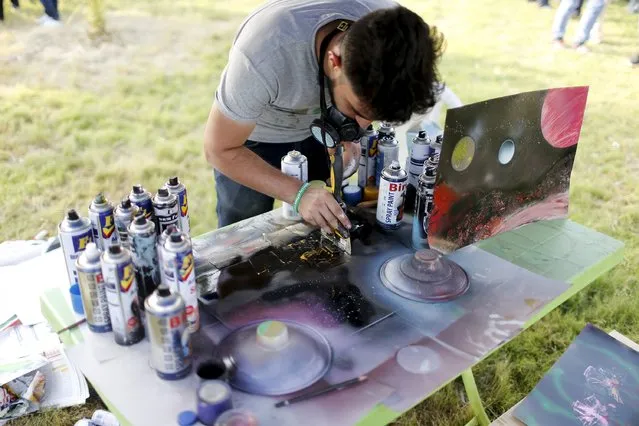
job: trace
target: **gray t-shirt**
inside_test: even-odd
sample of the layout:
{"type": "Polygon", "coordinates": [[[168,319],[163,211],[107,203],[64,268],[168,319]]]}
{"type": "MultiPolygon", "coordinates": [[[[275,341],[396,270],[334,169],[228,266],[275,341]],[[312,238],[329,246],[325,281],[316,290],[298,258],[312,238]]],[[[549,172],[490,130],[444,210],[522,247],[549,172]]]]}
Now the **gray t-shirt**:
{"type": "Polygon", "coordinates": [[[278,143],[300,141],[310,136],[309,127],[312,121],[320,115],[319,101],[318,66],[315,50],[316,32],[327,23],[342,19],[354,21],[374,10],[397,6],[392,0],[271,0],[256,10],[244,20],[237,33],[216,94],[217,105],[226,116],[239,122],[257,122],[256,128],[249,138],[254,141],[278,143]]]}

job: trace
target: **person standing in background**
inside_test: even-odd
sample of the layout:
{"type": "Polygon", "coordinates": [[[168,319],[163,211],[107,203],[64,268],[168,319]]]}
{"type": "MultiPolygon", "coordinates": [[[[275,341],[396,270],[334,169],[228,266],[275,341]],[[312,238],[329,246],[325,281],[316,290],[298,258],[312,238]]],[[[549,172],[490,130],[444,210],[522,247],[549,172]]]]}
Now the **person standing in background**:
{"type": "Polygon", "coordinates": [[[58,0],[40,0],[44,8],[45,14],[39,18],[37,22],[41,25],[46,26],[57,26],[61,25],[59,13],[58,8],[58,0]]]}
{"type": "MultiPolygon", "coordinates": [[[[606,0],[588,0],[586,7],[580,20],[578,33],[575,41],[573,47],[582,52],[589,51],[585,45],[589,39],[591,31],[602,12],[606,4],[606,0]]],[[[579,0],[562,0],[557,10],[552,28],[553,38],[554,42],[557,47],[565,47],[564,38],[568,22],[571,16],[576,10],[578,6],[579,0]]]]}

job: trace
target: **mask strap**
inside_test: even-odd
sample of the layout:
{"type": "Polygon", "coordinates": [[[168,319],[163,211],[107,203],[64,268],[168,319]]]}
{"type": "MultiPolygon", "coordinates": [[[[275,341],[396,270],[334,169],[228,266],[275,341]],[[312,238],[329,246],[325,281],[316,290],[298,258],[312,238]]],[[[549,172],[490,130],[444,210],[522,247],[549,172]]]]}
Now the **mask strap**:
{"type": "Polygon", "coordinates": [[[351,24],[346,21],[341,21],[336,28],[327,35],[322,41],[321,46],[320,44],[319,60],[318,82],[320,86],[320,105],[322,118],[327,118],[327,108],[325,96],[325,75],[323,69],[323,65],[328,45],[337,34],[345,32],[349,29],[351,24]]]}

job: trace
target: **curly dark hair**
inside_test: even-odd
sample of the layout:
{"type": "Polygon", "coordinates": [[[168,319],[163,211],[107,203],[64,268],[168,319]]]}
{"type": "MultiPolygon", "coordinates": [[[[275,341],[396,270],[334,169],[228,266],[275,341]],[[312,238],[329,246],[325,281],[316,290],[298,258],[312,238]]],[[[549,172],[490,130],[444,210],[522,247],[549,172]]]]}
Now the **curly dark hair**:
{"type": "Polygon", "coordinates": [[[436,103],[436,99],[443,88],[436,66],[444,50],[444,39],[435,27],[429,27],[420,16],[402,5],[388,9],[381,9],[370,13],[353,23],[343,40],[342,47],[344,54],[344,71],[356,94],[368,107],[373,119],[400,123],[408,121],[413,113],[423,114],[436,103]]]}

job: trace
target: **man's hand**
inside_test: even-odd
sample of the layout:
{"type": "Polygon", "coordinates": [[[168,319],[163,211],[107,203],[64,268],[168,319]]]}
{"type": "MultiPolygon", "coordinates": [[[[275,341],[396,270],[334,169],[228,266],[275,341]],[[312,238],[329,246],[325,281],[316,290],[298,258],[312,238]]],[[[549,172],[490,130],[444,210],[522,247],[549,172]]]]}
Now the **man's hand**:
{"type": "Polygon", "coordinates": [[[304,220],[313,225],[319,226],[327,232],[332,232],[337,229],[340,222],[345,228],[350,229],[351,225],[345,213],[337,202],[332,194],[324,188],[312,186],[306,190],[301,199],[298,210],[304,220]]]}

